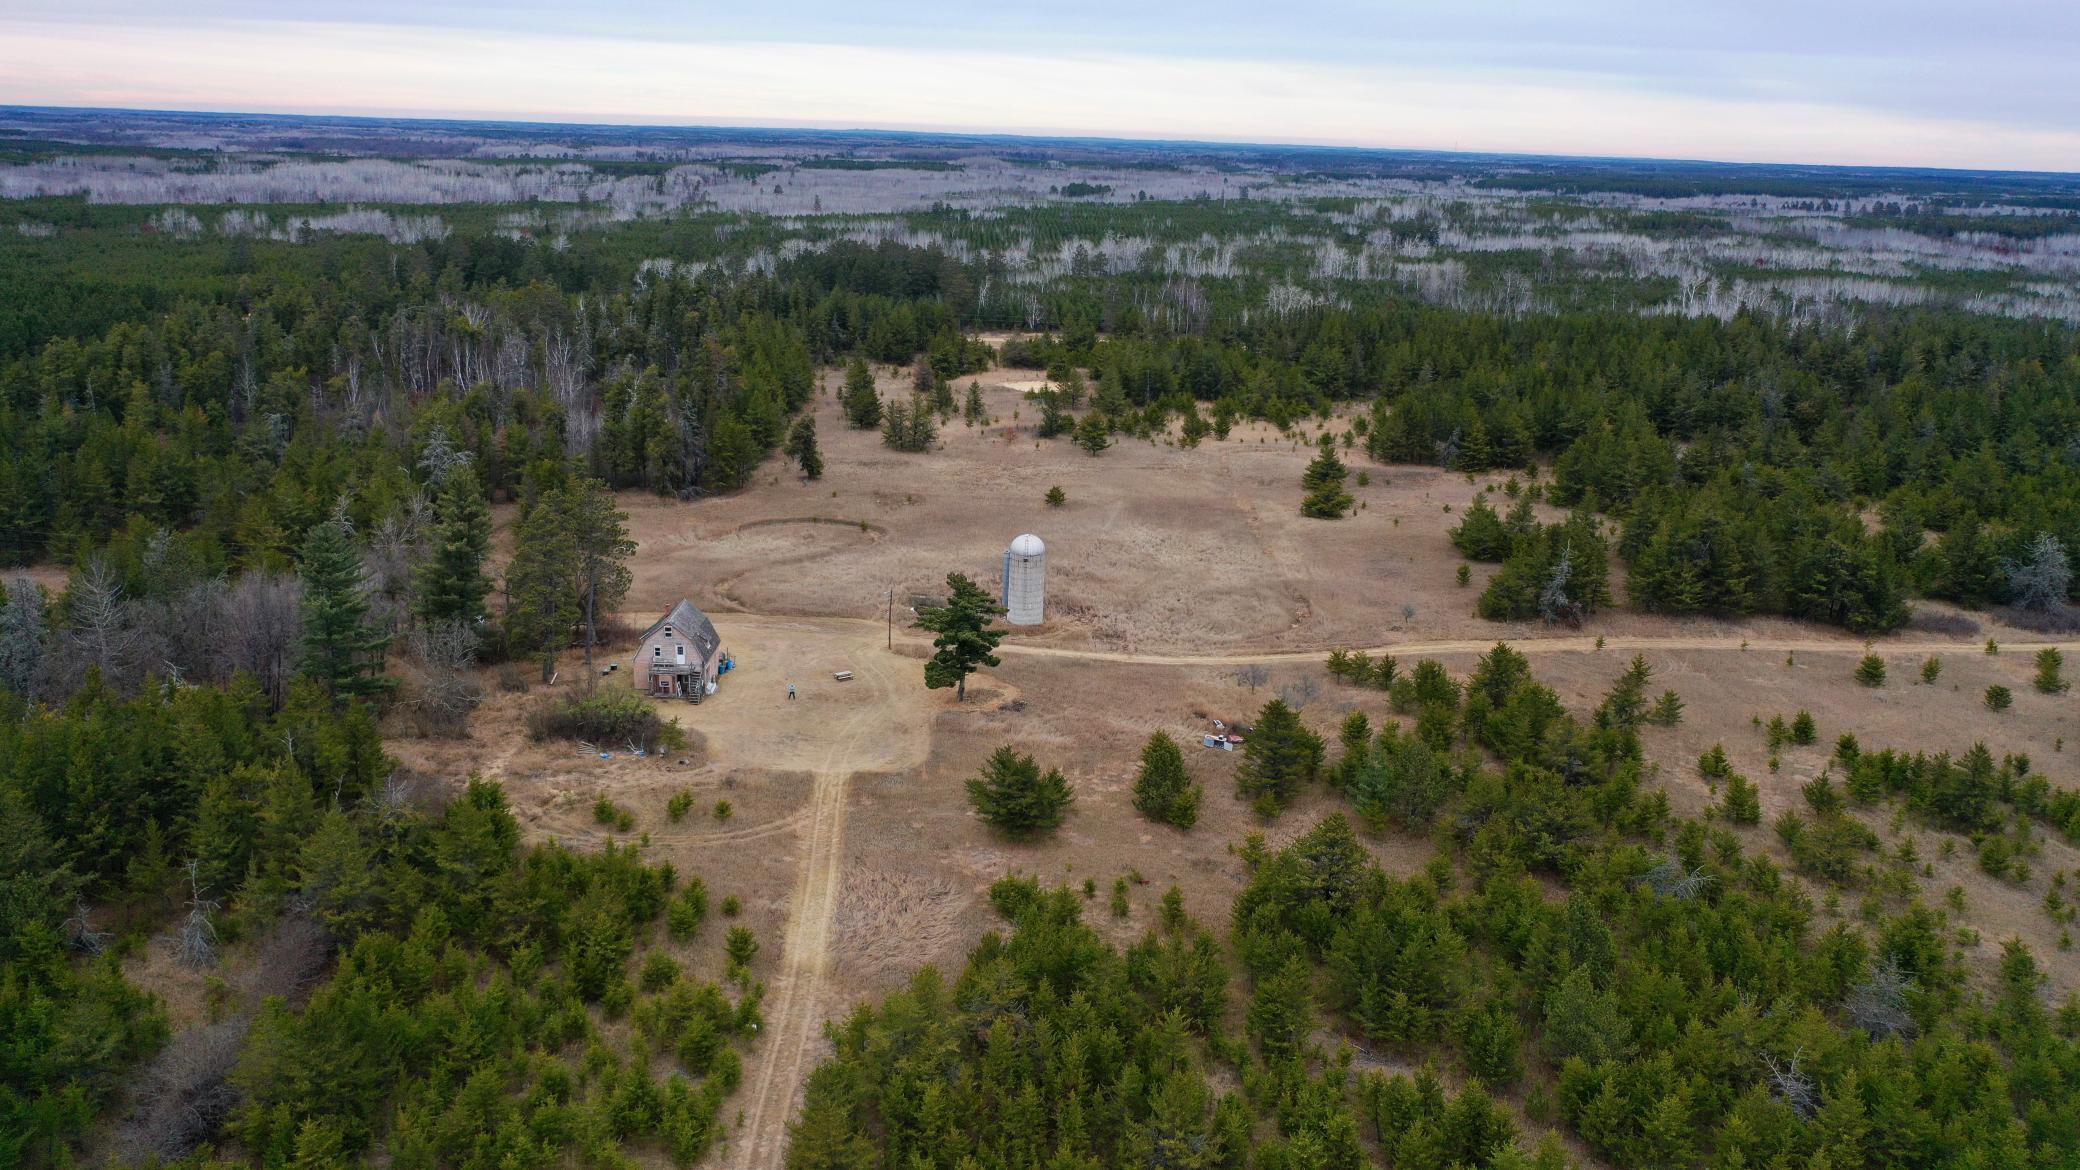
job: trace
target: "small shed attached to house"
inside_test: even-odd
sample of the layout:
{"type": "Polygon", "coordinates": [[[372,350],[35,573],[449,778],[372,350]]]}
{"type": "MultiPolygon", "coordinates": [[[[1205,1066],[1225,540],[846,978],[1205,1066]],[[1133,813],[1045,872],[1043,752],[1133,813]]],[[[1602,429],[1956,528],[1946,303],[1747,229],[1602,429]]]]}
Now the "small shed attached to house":
{"type": "Polygon", "coordinates": [[[688,600],[681,600],[642,635],[638,645],[635,667],[640,685],[647,693],[660,698],[682,698],[697,703],[704,695],[713,693],[725,661],[719,637],[712,622],[688,600]]]}

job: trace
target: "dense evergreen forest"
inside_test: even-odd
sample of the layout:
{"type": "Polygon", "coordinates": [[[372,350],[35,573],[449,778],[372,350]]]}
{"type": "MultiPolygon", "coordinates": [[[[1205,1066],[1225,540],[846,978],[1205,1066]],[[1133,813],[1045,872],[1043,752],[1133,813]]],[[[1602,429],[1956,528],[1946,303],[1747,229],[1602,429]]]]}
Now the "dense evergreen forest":
{"type": "Polygon", "coordinates": [[[623,1165],[625,1145],[658,1149],[683,1166],[699,1159],[719,1136],[718,1110],[741,1078],[739,1049],[757,1029],[762,990],[747,970],[756,940],[731,932],[726,985],[696,979],[654,944],[717,934],[701,879],[641,862],[633,845],[579,855],[553,845],[527,848],[498,788],[477,782],[433,812],[395,785],[367,706],[336,708],[320,686],[303,682],[277,714],[249,676],[229,688],[187,687],[122,700],[92,681],[61,708],[27,709],[13,696],[0,737],[0,1018],[0,1165],[71,1165],[73,1145],[115,1101],[124,1103],[100,1154],[133,1165],[169,1160],[212,1166],[219,1143],[237,1148],[236,1164],[330,1168],[375,1159],[397,1166],[623,1165]],[[258,949],[257,987],[214,983],[209,1024],[170,1037],[163,1007],[122,978],[118,958],[158,929],[174,930],[180,961],[209,969],[221,949],[244,941],[258,949]]]}
{"type": "MultiPolygon", "coordinates": [[[[1,557],[78,564],[111,547],[121,560],[163,529],[204,572],[284,567],[311,527],[336,514],[369,532],[409,510],[429,442],[467,452],[487,493],[512,497],[568,462],[611,485],[685,495],[737,489],[814,389],[816,366],[851,355],[903,366],[922,354],[937,378],[954,379],[986,360],[968,337],[978,328],[1028,322],[1036,307],[991,264],[935,248],[833,241],[762,269],[727,261],[638,266],[630,249],[682,247],[706,257],[733,233],[722,221],[603,229],[570,249],[468,232],[403,245],[350,235],[296,241],[155,239],[109,209],[81,208],[64,234],[7,244],[25,263],[5,266],[12,317],[0,331],[1,557]]],[[[1177,423],[1222,437],[1235,417],[1289,424],[1359,403],[1350,438],[1378,461],[1435,463],[1466,471],[1549,468],[1549,502],[1603,517],[1635,579],[1627,602],[1664,613],[1784,613],[1873,632],[1900,626],[1916,593],[1978,606],[2020,600],[2014,569],[2080,549],[2080,347],[2073,328],[1954,313],[1876,310],[1843,324],[1588,313],[1510,316],[1421,305],[1384,293],[1269,312],[1247,307],[1252,276],[1206,282],[1197,299],[1099,264],[1054,283],[1036,303],[1040,341],[1010,346],[1006,361],[1090,374],[1089,412],[1112,433],[1149,434],[1177,423]]]]}

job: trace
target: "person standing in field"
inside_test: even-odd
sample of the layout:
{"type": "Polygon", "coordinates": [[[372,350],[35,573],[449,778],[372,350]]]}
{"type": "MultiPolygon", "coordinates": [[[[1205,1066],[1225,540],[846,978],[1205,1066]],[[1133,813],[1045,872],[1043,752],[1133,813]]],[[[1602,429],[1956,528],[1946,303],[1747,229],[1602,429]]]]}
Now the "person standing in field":
{"type": "Polygon", "coordinates": [[[796,692],[796,688],[794,684],[790,683],[787,687],[787,697],[789,701],[795,700],[797,696],[796,692]]]}

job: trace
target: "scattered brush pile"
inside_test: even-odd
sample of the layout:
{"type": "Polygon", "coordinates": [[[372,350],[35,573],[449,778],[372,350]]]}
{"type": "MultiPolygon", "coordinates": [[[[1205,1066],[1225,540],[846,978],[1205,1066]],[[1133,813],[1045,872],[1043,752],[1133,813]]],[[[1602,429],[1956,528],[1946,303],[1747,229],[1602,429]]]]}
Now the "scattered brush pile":
{"type": "Polygon", "coordinates": [[[688,741],[676,720],[661,717],[647,699],[631,691],[610,688],[587,695],[551,696],[541,701],[530,711],[526,725],[532,740],[564,739],[593,744],[612,745],[628,744],[645,751],[684,750],[688,741]]]}

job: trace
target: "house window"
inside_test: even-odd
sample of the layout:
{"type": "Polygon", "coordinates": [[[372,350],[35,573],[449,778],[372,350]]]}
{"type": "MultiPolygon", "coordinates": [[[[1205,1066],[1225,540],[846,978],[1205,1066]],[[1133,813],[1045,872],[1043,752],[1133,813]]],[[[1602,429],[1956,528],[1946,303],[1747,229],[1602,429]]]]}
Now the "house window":
{"type": "Polygon", "coordinates": [[[667,624],[662,631],[663,637],[671,637],[673,633],[672,628],[667,624]]]}
{"type": "Polygon", "coordinates": [[[653,658],[661,658],[662,646],[653,646],[653,658]]]}

